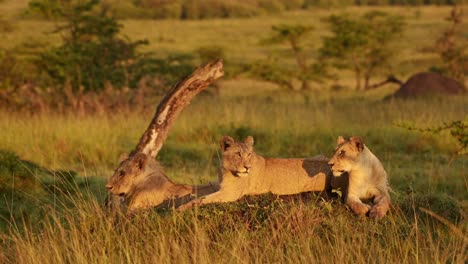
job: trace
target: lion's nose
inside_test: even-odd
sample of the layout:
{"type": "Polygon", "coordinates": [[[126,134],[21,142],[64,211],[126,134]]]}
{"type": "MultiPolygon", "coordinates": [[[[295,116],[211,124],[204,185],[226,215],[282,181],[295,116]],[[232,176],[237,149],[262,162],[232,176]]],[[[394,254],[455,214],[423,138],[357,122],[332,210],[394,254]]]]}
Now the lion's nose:
{"type": "Polygon", "coordinates": [[[244,165],[244,166],[247,171],[250,170],[251,166],[252,165],[244,165]]]}
{"type": "Polygon", "coordinates": [[[106,185],[106,189],[110,190],[114,187],[112,185],[108,184],[106,185]]]}

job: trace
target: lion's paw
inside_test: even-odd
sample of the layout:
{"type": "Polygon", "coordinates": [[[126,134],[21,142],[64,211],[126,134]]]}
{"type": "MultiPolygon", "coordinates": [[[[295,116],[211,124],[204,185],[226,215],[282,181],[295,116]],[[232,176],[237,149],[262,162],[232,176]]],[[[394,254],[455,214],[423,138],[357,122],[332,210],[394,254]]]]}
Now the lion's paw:
{"type": "Polygon", "coordinates": [[[381,219],[386,215],[387,211],[386,206],[376,205],[377,206],[373,206],[370,211],[369,216],[376,219],[376,220],[380,220],[381,219]]]}
{"type": "Polygon", "coordinates": [[[362,215],[366,215],[369,211],[371,208],[371,206],[366,204],[360,203],[351,203],[350,206],[352,210],[355,214],[362,215]]]}

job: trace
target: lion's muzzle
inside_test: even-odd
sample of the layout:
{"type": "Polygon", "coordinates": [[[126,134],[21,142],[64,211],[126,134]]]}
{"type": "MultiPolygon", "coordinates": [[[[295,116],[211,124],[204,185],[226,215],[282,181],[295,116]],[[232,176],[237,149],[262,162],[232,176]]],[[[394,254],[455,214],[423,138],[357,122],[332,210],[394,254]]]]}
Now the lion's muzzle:
{"type": "Polygon", "coordinates": [[[250,171],[250,167],[245,166],[243,169],[239,170],[238,169],[235,173],[236,176],[241,177],[245,177],[249,175],[250,171]]]}
{"type": "Polygon", "coordinates": [[[334,176],[340,176],[347,171],[343,170],[338,170],[331,168],[332,172],[334,176]]]}
{"type": "Polygon", "coordinates": [[[125,192],[122,192],[117,189],[119,188],[115,188],[114,185],[110,184],[107,184],[106,187],[106,189],[112,193],[112,194],[121,196],[121,197],[125,196],[125,192]]]}

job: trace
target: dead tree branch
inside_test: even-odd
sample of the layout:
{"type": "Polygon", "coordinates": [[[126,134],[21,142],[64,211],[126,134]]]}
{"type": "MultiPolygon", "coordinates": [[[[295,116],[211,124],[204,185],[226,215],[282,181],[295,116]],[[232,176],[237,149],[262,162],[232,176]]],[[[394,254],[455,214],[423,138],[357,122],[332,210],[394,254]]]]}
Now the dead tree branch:
{"type": "Polygon", "coordinates": [[[395,77],[396,76],[390,75],[387,79],[379,83],[378,83],[368,86],[367,90],[375,89],[380,87],[389,83],[395,83],[401,86],[403,83],[403,82],[395,77]]]}
{"type": "Polygon", "coordinates": [[[183,109],[189,104],[192,98],[217,79],[224,75],[223,68],[223,63],[221,59],[218,59],[199,67],[191,74],[174,86],[166,95],[158,106],[155,114],[149,126],[140,139],[135,149],[131,152],[130,156],[132,156],[139,152],[141,152],[153,158],[156,157],[168,135],[168,133],[175,120],[183,109]]]}

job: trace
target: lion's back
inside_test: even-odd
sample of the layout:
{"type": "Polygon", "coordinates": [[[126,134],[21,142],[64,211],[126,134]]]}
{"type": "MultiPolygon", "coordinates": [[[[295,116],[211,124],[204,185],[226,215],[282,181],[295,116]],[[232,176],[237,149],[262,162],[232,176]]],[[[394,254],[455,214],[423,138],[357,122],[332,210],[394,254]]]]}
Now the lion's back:
{"type": "Polygon", "coordinates": [[[324,191],[329,183],[331,173],[327,163],[325,160],[311,159],[290,159],[272,158],[265,160],[265,168],[263,171],[263,175],[259,175],[259,179],[264,179],[265,182],[269,182],[271,186],[265,186],[270,188],[270,191],[276,194],[292,194],[311,191],[324,191]]]}

